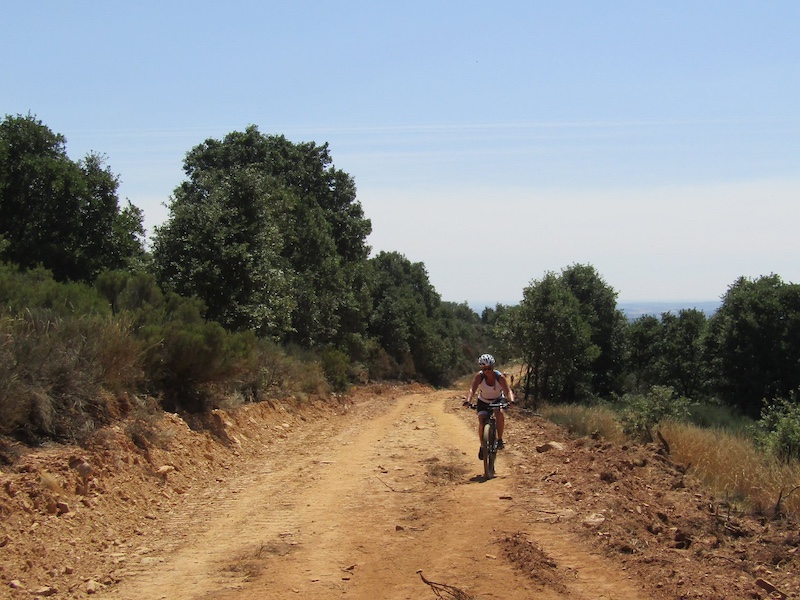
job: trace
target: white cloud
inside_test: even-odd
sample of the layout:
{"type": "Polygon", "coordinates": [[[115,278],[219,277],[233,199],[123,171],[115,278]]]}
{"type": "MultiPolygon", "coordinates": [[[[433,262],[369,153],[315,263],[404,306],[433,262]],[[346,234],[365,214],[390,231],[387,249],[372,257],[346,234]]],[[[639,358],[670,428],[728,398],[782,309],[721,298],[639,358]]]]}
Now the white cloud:
{"type": "Polygon", "coordinates": [[[369,241],[375,250],[397,250],[415,262],[424,262],[434,285],[446,300],[516,302],[530,281],[574,263],[592,264],[623,300],[717,300],[738,276],[756,277],[776,272],[787,281],[800,281],[800,266],[796,259],[800,246],[796,232],[800,223],[800,181],[769,180],[752,182],[627,189],[590,190],[503,188],[462,188],[402,190],[362,189],[359,196],[374,226],[369,241]]]}

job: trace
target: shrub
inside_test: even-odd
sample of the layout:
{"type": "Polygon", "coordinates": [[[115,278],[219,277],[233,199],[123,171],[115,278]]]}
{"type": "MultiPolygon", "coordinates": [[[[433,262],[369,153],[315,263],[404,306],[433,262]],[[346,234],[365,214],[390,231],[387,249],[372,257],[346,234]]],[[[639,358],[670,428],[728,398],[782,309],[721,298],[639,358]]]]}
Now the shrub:
{"type": "Polygon", "coordinates": [[[136,397],[134,401],[130,418],[125,429],[132,442],[139,448],[146,451],[152,446],[166,449],[174,435],[162,426],[164,414],[153,398],[149,397],[136,397]]]}
{"type": "Polygon", "coordinates": [[[625,406],[621,416],[623,428],[626,434],[643,441],[650,442],[654,441],[653,428],[666,419],[680,420],[688,416],[689,400],[675,395],[673,388],[665,386],[653,386],[647,394],[626,394],[621,398],[625,406]]]}
{"type": "Polygon", "coordinates": [[[791,461],[800,459],[800,406],[797,402],[796,393],[789,399],[778,399],[766,404],[762,411],[756,432],[756,440],[776,457],[783,462],[787,463],[791,461]]]}
{"type": "Polygon", "coordinates": [[[40,311],[0,320],[0,432],[31,442],[50,437],[61,440],[78,441],[85,439],[97,426],[109,423],[126,409],[107,390],[119,391],[137,380],[139,372],[137,364],[138,347],[119,324],[107,317],[95,315],[62,318],[40,311]]]}
{"type": "Polygon", "coordinates": [[[42,309],[51,315],[62,317],[89,314],[110,314],[110,308],[105,298],[94,289],[82,283],[59,283],[54,280],[50,271],[40,268],[25,271],[4,263],[0,263],[0,305],[9,315],[16,315],[25,312],[38,312],[42,309]]]}
{"type": "Polygon", "coordinates": [[[322,352],[321,359],[321,365],[327,381],[335,391],[345,391],[349,386],[349,360],[347,355],[342,351],[332,348],[328,348],[322,352]]]}
{"type": "Polygon", "coordinates": [[[225,388],[235,383],[237,374],[247,369],[248,362],[247,358],[253,346],[254,338],[252,334],[229,333],[216,322],[184,324],[175,322],[162,327],[150,326],[143,329],[143,334],[149,342],[145,356],[145,367],[148,378],[153,386],[151,393],[163,393],[164,409],[172,412],[183,411],[194,413],[205,412],[211,408],[211,389],[225,388]]]}
{"type": "Polygon", "coordinates": [[[753,422],[751,419],[743,415],[734,407],[717,402],[700,402],[693,404],[689,407],[689,412],[688,421],[697,426],[703,428],[708,428],[721,429],[732,432],[740,432],[744,433],[752,428],[753,422]]]}

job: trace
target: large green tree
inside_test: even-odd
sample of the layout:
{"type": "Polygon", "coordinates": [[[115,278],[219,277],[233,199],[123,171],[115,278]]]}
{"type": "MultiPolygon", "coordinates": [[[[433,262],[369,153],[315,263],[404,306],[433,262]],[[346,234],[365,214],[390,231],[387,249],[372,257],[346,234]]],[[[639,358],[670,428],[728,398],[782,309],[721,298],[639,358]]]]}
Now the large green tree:
{"type": "Polygon", "coordinates": [[[561,277],[578,301],[581,315],[591,330],[590,338],[592,343],[599,351],[589,366],[593,394],[606,398],[621,391],[623,386],[626,320],[624,314],[617,307],[617,292],[607,284],[592,265],[574,264],[563,270],[561,277]]]}
{"type": "Polygon", "coordinates": [[[236,287],[235,305],[248,307],[249,314],[260,306],[273,322],[261,320],[257,328],[307,347],[340,343],[348,334],[364,332],[369,303],[365,272],[369,249],[365,242],[372,226],[357,201],[353,178],[333,166],[327,144],[292,143],[284,137],[264,135],[253,125],[243,132],[231,132],[221,140],[209,139],[188,152],[183,166],[188,178],[176,191],[168,223],[157,231],[154,252],[160,278],[172,289],[195,293],[209,305],[209,315],[237,328],[251,326],[246,322],[225,314],[230,292],[219,291],[213,281],[245,280],[236,287]],[[220,233],[232,226],[224,220],[235,220],[235,227],[244,231],[237,239],[238,249],[224,257],[220,249],[229,245],[220,233]],[[193,223],[203,218],[207,205],[216,205],[220,212],[185,244],[182,235],[192,235],[193,223]],[[234,200],[225,187],[233,178],[251,180],[248,190],[239,190],[234,200]],[[261,273],[258,279],[251,282],[246,274],[257,263],[261,273]],[[229,213],[232,206],[251,206],[251,211],[236,209],[235,216],[229,213]],[[182,266],[185,262],[194,265],[191,271],[182,266]],[[185,215],[184,205],[194,207],[185,215]]]}
{"type": "Polygon", "coordinates": [[[24,116],[7,116],[0,125],[0,237],[6,239],[0,257],[27,269],[40,265],[50,270],[57,280],[93,281],[103,269],[128,268],[144,254],[144,231],[141,211],[129,203],[125,208],[120,209],[117,193],[119,179],[104,164],[103,158],[97,154],[90,154],[76,163],[67,157],[65,136],[55,133],[32,115],[24,116]]]}
{"type": "Polygon", "coordinates": [[[525,371],[524,380],[524,395],[528,402],[536,403],[541,400],[554,401],[575,401],[591,395],[591,374],[588,367],[597,359],[599,348],[591,341],[592,329],[582,315],[580,303],[562,277],[550,271],[540,280],[533,282],[523,290],[523,299],[519,305],[511,308],[498,325],[498,330],[516,354],[521,357],[525,371]]]}
{"type": "Polygon", "coordinates": [[[714,389],[726,402],[738,407],[745,413],[756,418],[760,415],[764,400],[770,401],[779,398],[789,398],[800,386],[800,285],[785,283],[776,274],[755,279],[740,278],[729,287],[717,312],[709,319],[707,345],[714,377],[714,389]]]}
{"type": "Polygon", "coordinates": [[[663,313],[661,319],[661,338],[659,362],[660,385],[672,387],[682,397],[698,400],[705,395],[707,383],[707,365],[704,353],[705,336],[707,319],[702,311],[693,308],[679,310],[677,315],[670,312],[663,313]]]}
{"type": "Polygon", "coordinates": [[[478,317],[469,307],[441,301],[440,296],[430,282],[424,263],[414,263],[398,252],[381,252],[369,260],[371,271],[371,290],[373,307],[369,322],[369,335],[377,341],[392,359],[396,376],[407,378],[421,378],[435,385],[448,383],[455,376],[462,374],[475,357],[466,357],[465,348],[477,345],[478,317]]]}
{"type": "Polygon", "coordinates": [[[270,178],[249,167],[233,167],[225,171],[213,170],[200,172],[176,189],[170,208],[170,217],[164,225],[156,229],[153,248],[154,268],[159,283],[166,289],[188,297],[197,297],[206,304],[208,318],[236,331],[251,330],[263,336],[280,338],[290,330],[291,311],[296,307],[292,291],[293,276],[281,256],[282,242],[275,216],[281,209],[282,193],[276,193],[270,178]]]}

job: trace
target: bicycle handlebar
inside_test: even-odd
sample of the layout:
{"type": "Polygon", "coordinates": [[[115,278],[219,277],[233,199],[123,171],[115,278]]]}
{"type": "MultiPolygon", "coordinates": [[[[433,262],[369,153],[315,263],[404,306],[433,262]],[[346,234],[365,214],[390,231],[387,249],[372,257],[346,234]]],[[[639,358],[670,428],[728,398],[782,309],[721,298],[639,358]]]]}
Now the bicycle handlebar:
{"type": "MultiPolygon", "coordinates": [[[[498,408],[503,409],[509,408],[512,403],[507,400],[502,400],[504,401],[487,403],[489,409],[496,409],[498,408]]],[[[469,408],[473,409],[477,409],[477,403],[471,403],[467,404],[466,401],[464,404],[469,406],[469,408]]]]}

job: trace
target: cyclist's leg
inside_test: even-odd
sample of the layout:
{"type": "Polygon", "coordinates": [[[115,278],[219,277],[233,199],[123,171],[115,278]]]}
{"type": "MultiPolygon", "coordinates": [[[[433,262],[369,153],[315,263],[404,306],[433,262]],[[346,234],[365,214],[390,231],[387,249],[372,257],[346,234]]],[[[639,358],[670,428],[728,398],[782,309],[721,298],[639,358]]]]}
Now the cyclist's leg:
{"type": "Polygon", "coordinates": [[[489,412],[484,411],[478,411],[478,429],[479,441],[481,445],[479,453],[479,460],[484,460],[484,430],[485,424],[488,419],[489,412]]]}
{"type": "Polygon", "coordinates": [[[496,409],[495,412],[497,435],[497,440],[503,440],[504,422],[504,413],[502,409],[496,409]]]}
{"type": "Polygon", "coordinates": [[[483,431],[485,422],[488,417],[488,413],[483,411],[478,411],[478,433],[479,439],[482,443],[483,437],[483,431]]]}

